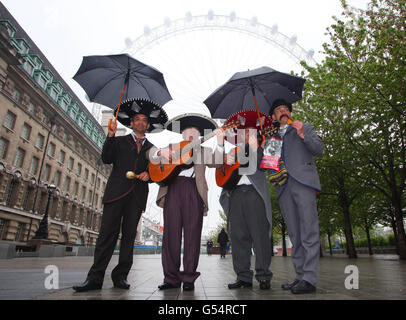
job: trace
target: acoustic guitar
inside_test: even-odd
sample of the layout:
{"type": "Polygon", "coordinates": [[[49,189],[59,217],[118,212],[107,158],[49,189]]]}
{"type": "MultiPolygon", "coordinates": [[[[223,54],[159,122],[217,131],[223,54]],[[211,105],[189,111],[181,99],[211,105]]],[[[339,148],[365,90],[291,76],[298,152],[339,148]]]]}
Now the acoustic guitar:
{"type": "MultiPolygon", "coordinates": [[[[217,185],[227,190],[233,189],[238,183],[241,177],[238,173],[238,169],[242,166],[238,159],[238,155],[242,151],[240,146],[233,149],[235,153],[236,157],[235,163],[231,165],[223,164],[221,168],[216,168],[215,176],[217,185]]],[[[260,130],[257,133],[257,137],[260,138],[265,135],[274,134],[279,128],[277,123],[260,130]]],[[[247,154],[249,145],[245,145],[245,153],[247,154]]]]}
{"type": "MultiPolygon", "coordinates": [[[[193,155],[193,149],[199,146],[204,142],[215,136],[214,131],[200,139],[191,142],[189,141],[182,141],[176,144],[170,145],[170,149],[175,152],[175,156],[173,156],[170,162],[162,162],[162,160],[150,161],[149,166],[149,175],[151,180],[161,185],[166,185],[170,183],[175,177],[177,177],[182,170],[192,167],[193,165],[192,159],[193,155]]],[[[221,127],[221,129],[225,131],[231,129],[236,128],[240,125],[240,121],[233,121],[221,127]]]]}

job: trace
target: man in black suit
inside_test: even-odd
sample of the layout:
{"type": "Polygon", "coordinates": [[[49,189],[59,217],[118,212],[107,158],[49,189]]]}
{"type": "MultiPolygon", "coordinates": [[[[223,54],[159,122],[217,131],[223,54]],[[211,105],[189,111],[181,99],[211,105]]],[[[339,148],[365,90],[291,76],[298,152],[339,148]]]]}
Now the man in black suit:
{"type": "Polygon", "coordinates": [[[148,108],[141,108],[138,113],[130,114],[130,125],[134,131],[125,136],[115,137],[117,125],[114,121],[109,128],[107,137],[102,150],[102,161],[107,164],[113,164],[113,168],[107,183],[103,199],[104,206],[100,231],[96,244],[94,263],[89,272],[86,280],[82,285],[74,286],[73,289],[78,292],[101,289],[103,283],[105,271],[113,254],[121,228],[122,234],[118,266],[113,269],[111,276],[115,287],[129,290],[130,286],[126,279],[133,262],[133,250],[137,227],[141,214],[145,209],[149,190],[148,185],[149,180],[148,167],[148,153],[154,146],[145,138],[145,134],[150,128],[150,113],[148,108]],[[136,174],[131,176],[128,175],[129,170],[136,174]]]}

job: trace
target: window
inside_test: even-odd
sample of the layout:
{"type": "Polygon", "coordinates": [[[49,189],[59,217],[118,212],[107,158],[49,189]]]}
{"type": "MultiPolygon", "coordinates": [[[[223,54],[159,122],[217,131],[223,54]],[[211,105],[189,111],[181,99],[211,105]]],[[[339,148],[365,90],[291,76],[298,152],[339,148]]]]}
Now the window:
{"type": "Polygon", "coordinates": [[[6,206],[11,206],[12,202],[12,200],[13,194],[17,185],[17,184],[16,180],[12,179],[10,182],[8,189],[6,200],[6,206]]]}
{"type": "Polygon", "coordinates": [[[59,161],[62,165],[65,161],[65,159],[66,153],[62,150],[60,150],[59,155],[59,161]]]}
{"type": "Polygon", "coordinates": [[[97,180],[97,183],[96,188],[99,189],[100,188],[101,180],[99,177],[97,180]]]}
{"type": "Polygon", "coordinates": [[[38,170],[39,159],[37,157],[33,157],[32,160],[30,167],[30,170],[29,171],[31,175],[36,175],[38,170]]]}
{"type": "Polygon", "coordinates": [[[55,156],[55,151],[56,147],[54,143],[50,142],[52,143],[49,144],[48,153],[47,152],[48,156],[53,157],[55,156]]]}
{"type": "Polygon", "coordinates": [[[46,82],[45,81],[42,77],[38,77],[37,80],[38,84],[43,88],[45,89],[46,82]]]}
{"type": "Polygon", "coordinates": [[[95,194],[94,202],[93,200],[92,203],[92,207],[94,203],[95,207],[97,207],[98,203],[98,198],[99,200],[98,195],[99,194],[95,194]]]}
{"type": "Polygon", "coordinates": [[[26,140],[29,140],[30,138],[31,130],[32,130],[31,126],[26,123],[24,123],[21,133],[21,137],[26,140]]]}
{"type": "Polygon", "coordinates": [[[9,142],[9,141],[3,138],[0,138],[0,159],[5,159],[7,153],[9,142]]]}
{"type": "Polygon", "coordinates": [[[88,199],[87,200],[88,204],[91,204],[92,198],[92,194],[93,194],[91,190],[89,190],[88,195],[88,199]]]}
{"type": "Polygon", "coordinates": [[[81,193],[80,197],[82,201],[84,201],[86,193],[86,187],[84,186],[83,185],[81,189],[81,193]]]}
{"type": "Polygon", "coordinates": [[[71,170],[73,169],[74,164],[74,160],[71,156],[68,161],[68,169],[71,170]]]}
{"type": "Polygon", "coordinates": [[[89,176],[89,171],[86,167],[84,174],[84,180],[87,181],[89,176]]]}
{"type": "Polygon", "coordinates": [[[43,177],[44,181],[49,181],[51,170],[51,166],[48,164],[46,164],[44,170],[44,172],[43,177]]]}
{"type": "Polygon", "coordinates": [[[23,237],[25,229],[25,227],[26,225],[22,223],[18,223],[18,224],[15,236],[15,241],[20,242],[18,241],[23,241],[23,237]]]}
{"type": "Polygon", "coordinates": [[[23,205],[22,206],[24,210],[28,211],[32,209],[28,207],[30,198],[34,190],[35,189],[30,186],[27,186],[26,191],[24,195],[23,201],[23,205]]]}
{"type": "Polygon", "coordinates": [[[4,122],[4,126],[8,129],[10,130],[14,130],[16,119],[16,115],[13,113],[9,111],[8,111],[5,118],[4,122]]]}
{"type": "Polygon", "coordinates": [[[0,219],[0,239],[2,240],[6,240],[8,225],[8,220],[0,219]]]}
{"type": "Polygon", "coordinates": [[[31,76],[33,72],[33,67],[29,62],[25,62],[23,66],[24,68],[27,72],[27,74],[28,72],[31,76]]]}
{"type": "Polygon", "coordinates": [[[35,108],[34,104],[30,102],[28,106],[28,112],[31,114],[35,114],[35,108]]]}
{"type": "Polygon", "coordinates": [[[65,192],[69,192],[71,180],[71,178],[67,176],[65,179],[64,188],[64,190],[65,192]]]}
{"type": "Polygon", "coordinates": [[[79,184],[78,182],[75,182],[74,185],[73,195],[76,196],[78,196],[79,184]]]}
{"type": "Polygon", "coordinates": [[[55,173],[54,182],[55,186],[59,187],[60,186],[61,178],[61,173],[62,172],[58,171],[55,173]]]}
{"type": "Polygon", "coordinates": [[[52,97],[55,101],[57,97],[57,92],[54,90],[49,90],[51,91],[50,93],[51,99],[52,97]]]}
{"type": "Polygon", "coordinates": [[[95,175],[96,174],[92,173],[91,178],[91,185],[94,185],[95,183],[95,175]]]}
{"type": "Polygon", "coordinates": [[[37,148],[42,150],[44,146],[44,141],[45,139],[43,135],[39,134],[38,134],[35,145],[36,148],[37,146],[37,148]]]}
{"type": "Polygon", "coordinates": [[[14,162],[14,166],[20,168],[22,168],[24,160],[25,154],[25,150],[18,148],[16,154],[14,162]]]}
{"type": "Polygon", "coordinates": [[[14,89],[13,94],[12,96],[15,101],[19,102],[20,100],[21,95],[19,91],[16,89],[14,89]]]}
{"type": "Polygon", "coordinates": [[[79,162],[77,165],[77,175],[80,176],[82,172],[82,166],[79,162]]]}

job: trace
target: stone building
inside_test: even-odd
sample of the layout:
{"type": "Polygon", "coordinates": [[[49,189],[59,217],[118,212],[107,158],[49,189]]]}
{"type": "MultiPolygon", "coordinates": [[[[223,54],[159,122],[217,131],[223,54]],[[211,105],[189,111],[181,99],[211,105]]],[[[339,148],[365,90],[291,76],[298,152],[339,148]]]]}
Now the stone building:
{"type": "Polygon", "coordinates": [[[48,184],[55,184],[56,190],[52,192],[49,203],[49,239],[59,242],[91,245],[95,244],[101,220],[103,192],[111,169],[109,165],[102,164],[100,157],[105,135],[102,127],[94,118],[49,62],[45,56],[2,4],[0,2],[0,241],[22,244],[33,237],[45,212],[48,201],[48,184]]]}

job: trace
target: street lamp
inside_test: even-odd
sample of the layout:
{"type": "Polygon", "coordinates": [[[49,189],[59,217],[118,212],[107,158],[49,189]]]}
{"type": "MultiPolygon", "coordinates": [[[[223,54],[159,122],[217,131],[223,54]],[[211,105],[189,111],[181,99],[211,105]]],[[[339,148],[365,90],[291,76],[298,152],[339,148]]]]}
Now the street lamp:
{"type": "MultiPolygon", "coordinates": [[[[50,118],[50,129],[49,129],[44,150],[42,157],[39,174],[37,180],[35,196],[33,201],[32,214],[35,214],[35,208],[37,200],[39,187],[42,171],[44,162],[46,155],[50,135],[52,131],[53,127],[56,123],[56,115],[55,115],[50,118]]],[[[32,227],[33,218],[30,218],[30,222],[29,229],[28,231],[26,240],[28,242],[32,227]]]]}
{"type": "Polygon", "coordinates": [[[48,216],[50,200],[51,197],[53,192],[56,188],[56,186],[52,184],[51,184],[47,186],[48,194],[48,198],[45,213],[40,223],[39,227],[34,236],[33,239],[48,239],[48,216]]]}
{"type": "MultiPolygon", "coordinates": [[[[97,183],[98,176],[101,164],[102,164],[102,159],[100,158],[98,158],[97,163],[96,176],[94,182],[93,192],[92,196],[91,205],[93,212],[95,212],[94,205],[95,194],[97,183]]],[[[93,227],[93,218],[94,214],[92,213],[90,221],[90,228],[92,231],[93,227]]],[[[90,242],[90,233],[89,231],[88,240],[88,246],[90,242]]]]}

